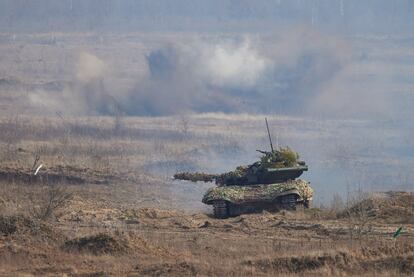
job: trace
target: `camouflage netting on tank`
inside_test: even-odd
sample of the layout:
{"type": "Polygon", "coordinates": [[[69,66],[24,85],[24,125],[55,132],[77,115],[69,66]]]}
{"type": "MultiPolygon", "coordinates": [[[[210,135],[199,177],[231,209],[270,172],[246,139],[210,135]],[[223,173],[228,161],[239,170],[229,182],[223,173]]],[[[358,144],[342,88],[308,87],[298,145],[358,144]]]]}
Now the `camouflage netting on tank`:
{"type": "Polygon", "coordinates": [[[239,166],[233,171],[221,174],[210,174],[197,172],[193,173],[186,172],[174,174],[174,179],[186,180],[196,182],[198,181],[209,182],[215,181],[219,185],[242,185],[251,184],[253,177],[256,177],[257,181],[265,175],[267,168],[286,168],[297,167],[300,165],[306,165],[302,164],[298,161],[299,155],[288,147],[285,148],[281,147],[279,149],[270,152],[260,151],[263,155],[258,162],[256,162],[248,166],[239,166]]]}
{"type": "Polygon", "coordinates": [[[245,202],[258,201],[270,201],[278,197],[279,194],[290,190],[297,190],[302,199],[308,199],[312,198],[313,193],[312,189],[306,181],[298,179],[276,184],[263,185],[251,186],[233,186],[217,187],[209,189],[202,199],[203,203],[207,204],[211,204],[212,201],[219,200],[223,200],[231,202],[236,204],[245,202]]]}
{"type": "Polygon", "coordinates": [[[248,168],[247,166],[238,166],[236,169],[236,170],[221,174],[216,177],[216,183],[219,184],[225,184],[227,180],[239,178],[241,178],[245,176],[247,174],[248,168]]]}
{"type": "Polygon", "coordinates": [[[299,157],[298,153],[292,150],[288,147],[285,148],[281,147],[277,150],[271,151],[272,152],[267,152],[262,156],[260,160],[263,167],[268,168],[275,168],[292,167],[297,165],[299,157]]]}

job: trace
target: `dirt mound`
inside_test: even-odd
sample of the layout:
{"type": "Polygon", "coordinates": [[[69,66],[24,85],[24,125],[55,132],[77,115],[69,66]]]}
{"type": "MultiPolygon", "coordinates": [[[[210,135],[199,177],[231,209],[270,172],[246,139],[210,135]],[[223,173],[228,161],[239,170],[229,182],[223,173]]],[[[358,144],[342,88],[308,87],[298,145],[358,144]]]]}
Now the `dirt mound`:
{"type": "Polygon", "coordinates": [[[164,210],[153,208],[142,208],[138,210],[139,217],[140,215],[141,219],[142,217],[152,219],[161,219],[175,217],[177,216],[177,212],[164,210]]]}
{"type": "MultiPolygon", "coordinates": [[[[81,184],[86,183],[88,179],[77,172],[69,171],[57,171],[55,167],[41,172],[35,176],[31,170],[20,168],[0,168],[0,180],[11,182],[36,183],[45,181],[51,183],[65,182],[66,183],[81,184]]],[[[89,183],[107,183],[101,180],[96,180],[89,183]]]]}
{"type": "Polygon", "coordinates": [[[165,263],[152,265],[142,268],[136,267],[137,271],[142,275],[147,276],[193,276],[197,275],[197,270],[193,264],[186,262],[182,262],[180,263],[165,263]]]}
{"type": "Polygon", "coordinates": [[[107,254],[111,255],[134,254],[142,254],[146,256],[163,257],[169,257],[174,256],[169,251],[161,247],[156,246],[150,243],[146,240],[136,235],[131,236],[127,235],[113,235],[102,233],[100,233],[95,235],[82,237],[68,240],[61,246],[61,249],[67,252],[73,252],[90,253],[94,255],[100,255],[107,254]]]}
{"type": "Polygon", "coordinates": [[[170,211],[154,208],[142,208],[138,209],[127,209],[123,210],[120,216],[120,219],[131,222],[136,222],[134,223],[152,221],[156,219],[167,219],[180,216],[182,216],[175,211],[170,211]]]}
{"type": "Polygon", "coordinates": [[[146,256],[152,256],[160,258],[161,257],[167,258],[169,257],[173,257],[177,256],[173,253],[164,248],[151,243],[148,241],[136,235],[132,235],[134,236],[128,236],[126,239],[128,242],[129,247],[136,253],[144,254],[146,256]]]}
{"type": "Polygon", "coordinates": [[[5,236],[10,235],[15,233],[19,231],[20,232],[24,230],[33,230],[37,228],[37,224],[33,221],[20,215],[13,215],[11,216],[0,216],[0,234],[7,235],[5,236]]]}
{"type": "Polygon", "coordinates": [[[194,215],[189,215],[179,211],[175,210],[165,210],[154,208],[141,208],[139,209],[126,209],[122,211],[119,217],[123,221],[128,224],[138,224],[147,228],[162,229],[170,229],[174,227],[181,229],[187,229],[205,227],[212,224],[205,222],[208,218],[205,214],[198,218],[194,215]]]}
{"type": "Polygon", "coordinates": [[[97,184],[108,184],[113,181],[121,181],[134,180],[137,178],[134,174],[126,173],[113,173],[103,172],[87,168],[80,168],[72,166],[68,166],[56,165],[58,166],[49,167],[45,166],[41,168],[38,174],[34,175],[34,171],[27,168],[4,167],[0,168],[0,180],[11,182],[36,183],[42,182],[55,183],[64,182],[74,184],[82,184],[86,183],[97,184]]]}
{"type": "Polygon", "coordinates": [[[338,270],[350,273],[360,273],[366,271],[372,271],[391,270],[399,273],[406,274],[413,272],[414,268],[414,246],[403,246],[398,248],[394,246],[382,246],[377,248],[363,248],[352,251],[336,251],[336,252],[302,256],[288,257],[280,257],[272,259],[249,260],[242,263],[253,268],[254,267],[263,272],[296,273],[296,274],[325,268],[331,271],[338,270]]]}
{"type": "Polygon", "coordinates": [[[244,263],[245,265],[252,266],[259,268],[262,272],[270,272],[297,273],[315,270],[325,266],[334,266],[338,268],[342,268],[347,267],[353,262],[354,264],[353,257],[348,254],[344,252],[340,252],[336,254],[326,254],[315,256],[288,257],[284,257],[268,260],[248,261],[244,263]]]}
{"type": "Polygon", "coordinates": [[[410,192],[400,192],[391,191],[383,193],[375,193],[338,214],[339,218],[350,216],[365,216],[383,220],[392,223],[414,223],[414,193],[410,192]]]}
{"type": "Polygon", "coordinates": [[[0,216],[0,255],[13,255],[17,254],[28,255],[33,252],[40,251],[60,244],[64,240],[65,236],[51,225],[47,223],[37,220],[33,220],[30,218],[20,215],[12,215],[10,216],[0,216]],[[8,247],[1,247],[2,243],[8,247]]]}
{"type": "Polygon", "coordinates": [[[95,255],[110,254],[119,254],[127,252],[129,248],[128,243],[122,239],[118,239],[107,234],[100,233],[100,234],[84,237],[74,239],[66,241],[62,247],[63,250],[70,252],[75,252],[73,251],[91,253],[95,255]]]}
{"type": "Polygon", "coordinates": [[[21,238],[25,234],[33,236],[38,236],[44,239],[50,239],[55,240],[61,236],[57,233],[47,224],[41,221],[37,220],[33,220],[29,218],[22,215],[12,215],[8,216],[0,216],[0,234],[5,236],[9,236],[13,235],[21,238]]]}

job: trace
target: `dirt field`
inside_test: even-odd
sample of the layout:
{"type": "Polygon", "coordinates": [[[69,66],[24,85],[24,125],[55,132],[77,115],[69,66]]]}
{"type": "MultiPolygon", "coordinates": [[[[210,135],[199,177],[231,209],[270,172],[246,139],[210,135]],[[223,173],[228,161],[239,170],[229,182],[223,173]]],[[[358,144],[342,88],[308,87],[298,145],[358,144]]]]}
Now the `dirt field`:
{"type": "MultiPolygon", "coordinates": [[[[296,213],[284,211],[273,214],[266,212],[223,220],[214,219],[207,213],[192,214],[170,209],[139,208],[143,203],[134,204],[123,200],[136,189],[136,185],[119,184],[115,185],[83,185],[69,186],[74,195],[67,206],[58,210],[55,220],[40,221],[32,216],[3,215],[0,219],[0,230],[2,234],[0,243],[1,271],[2,276],[91,276],[243,276],[306,275],[351,275],[394,276],[411,275],[414,269],[414,248],[413,195],[407,195],[408,199],[402,207],[398,207],[399,197],[390,197],[390,206],[381,208],[374,217],[360,214],[350,217],[341,217],[318,209],[296,213]],[[391,235],[399,225],[404,226],[402,235],[396,240],[391,240],[391,235]],[[407,211],[406,217],[395,218],[401,210],[407,211]],[[384,216],[384,210],[392,213],[384,216]]],[[[10,194],[14,188],[21,196],[25,193],[35,193],[38,187],[28,188],[24,184],[2,185],[10,194]]]]}
{"type": "MultiPolygon", "coordinates": [[[[209,170],[218,172],[255,159],[249,152],[259,145],[265,145],[266,141],[260,130],[261,117],[212,115],[194,116],[184,117],[144,118],[123,118],[121,127],[115,127],[116,119],[108,117],[84,118],[33,118],[25,117],[3,118],[0,122],[2,132],[2,161],[0,167],[0,276],[283,276],[339,276],[393,276],[412,275],[414,268],[414,195],[410,193],[379,193],[350,198],[336,196],[332,202],[319,202],[316,208],[307,211],[251,214],[223,220],[212,218],[210,209],[199,201],[210,184],[173,181],[169,178],[176,170],[209,170]],[[394,241],[391,236],[399,226],[404,226],[401,235],[394,241]],[[33,172],[40,164],[44,165],[34,177],[33,172]]],[[[330,122],[318,123],[291,118],[273,117],[271,123],[285,129],[285,137],[297,142],[312,135],[315,129],[303,127],[312,124],[332,124],[330,122]]],[[[316,193],[323,191],[324,187],[316,185],[316,193]]]]}
{"type": "MultiPolygon", "coordinates": [[[[288,145],[298,152],[311,169],[302,176],[314,187],[314,209],[294,213],[286,211],[246,215],[223,220],[212,219],[212,209],[200,202],[204,192],[214,184],[175,181],[170,178],[178,171],[198,171],[222,173],[258,160],[256,149],[266,150],[269,146],[262,115],[208,113],[200,114],[185,114],[188,102],[198,103],[199,108],[211,103],[192,99],[170,97],[166,94],[154,100],[160,110],[178,115],[161,117],[128,117],[113,108],[114,99],[134,109],[130,114],[150,114],[142,98],[135,99],[133,94],[140,82],[148,81],[149,71],[147,57],[172,41],[192,44],[193,34],[131,34],[109,35],[55,33],[51,34],[0,34],[0,157],[0,276],[313,276],[392,276],[411,275],[414,270],[414,219],[413,172],[413,144],[409,118],[402,111],[404,120],[387,119],[381,120],[267,115],[275,145],[288,145]],[[392,233],[402,226],[402,234],[395,240],[391,240],[392,233]],[[406,191],[399,194],[386,191],[406,191]],[[115,116],[96,116],[109,113],[115,116]]],[[[370,62],[356,60],[359,79],[363,73],[383,79],[382,67],[393,65],[390,75],[408,73],[406,61],[411,48],[380,43],[376,40],[356,39],[352,42],[361,54],[354,57],[371,55],[370,62]]],[[[390,90],[405,92],[394,98],[410,104],[410,82],[401,82],[391,84],[390,90]]],[[[210,100],[214,96],[191,94],[187,96],[210,100]]],[[[249,102],[247,106],[260,111],[262,107],[249,102]]],[[[230,94],[231,105],[242,104],[230,94]]],[[[271,107],[284,108],[275,101],[271,107]]],[[[276,42],[269,38],[269,46],[276,42]]]]}

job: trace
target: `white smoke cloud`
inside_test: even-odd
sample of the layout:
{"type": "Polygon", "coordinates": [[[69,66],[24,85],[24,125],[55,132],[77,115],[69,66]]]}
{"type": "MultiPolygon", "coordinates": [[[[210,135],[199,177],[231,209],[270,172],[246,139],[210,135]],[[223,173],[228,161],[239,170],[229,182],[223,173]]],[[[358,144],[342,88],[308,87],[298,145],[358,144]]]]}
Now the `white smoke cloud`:
{"type": "MultiPolygon", "coordinates": [[[[385,91],[399,89],[385,85],[372,82],[369,76],[379,73],[378,65],[363,65],[346,39],[331,35],[322,34],[308,28],[301,27],[277,34],[273,37],[221,37],[210,36],[206,38],[194,37],[179,42],[166,40],[156,46],[148,47],[148,52],[135,53],[132,49],[130,55],[142,55],[142,62],[136,72],[145,72],[127,86],[121,87],[116,85],[121,69],[114,68],[109,72],[110,61],[105,61],[90,53],[80,53],[70,85],[59,94],[53,94],[49,92],[38,93],[30,99],[33,105],[45,103],[57,110],[68,110],[68,106],[73,106],[74,113],[93,114],[113,114],[148,115],[168,115],[187,112],[264,113],[273,113],[340,116],[341,117],[375,115],[389,106],[385,91]],[[363,80],[361,73],[368,77],[363,80]]],[[[386,77],[389,73],[386,65],[381,71],[386,77]]]]}
{"type": "Polygon", "coordinates": [[[69,114],[96,114],[113,112],[114,101],[107,93],[105,87],[105,79],[107,76],[107,64],[96,56],[87,52],[80,52],[78,60],[74,67],[75,71],[71,77],[69,82],[65,83],[64,88],[58,92],[50,91],[39,88],[32,93],[28,95],[28,100],[31,106],[40,109],[44,112],[63,112],[69,114]]]}
{"type": "Polygon", "coordinates": [[[91,54],[86,52],[82,52],[79,57],[79,59],[78,63],[76,67],[76,76],[79,81],[86,82],[95,80],[101,78],[104,74],[107,68],[107,65],[100,59],[94,55],[91,54]]]}
{"type": "Polygon", "coordinates": [[[214,37],[207,39],[194,38],[189,41],[177,43],[172,41],[152,51],[147,55],[148,77],[138,82],[133,90],[122,96],[127,113],[151,115],[165,115],[190,111],[201,112],[268,112],[289,113],[306,112],[318,106],[310,103],[321,100],[317,96],[328,87],[334,87],[339,74],[349,62],[350,52],[345,42],[337,37],[323,35],[306,28],[299,28],[292,31],[279,34],[273,38],[254,38],[248,36],[227,38],[214,37]]]}
{"type": "Polygon", "coordinates": [[[269,65],[269,61],[258,53],[252,46],[250,40],[245,40],[240,45],[228,44],[215,44],[204,47],[203,60],[200,61],[201,66],[204,66],[206,77],[213,85],[229,87],[251,87],[255,85],[260,77],[269,65]]]}

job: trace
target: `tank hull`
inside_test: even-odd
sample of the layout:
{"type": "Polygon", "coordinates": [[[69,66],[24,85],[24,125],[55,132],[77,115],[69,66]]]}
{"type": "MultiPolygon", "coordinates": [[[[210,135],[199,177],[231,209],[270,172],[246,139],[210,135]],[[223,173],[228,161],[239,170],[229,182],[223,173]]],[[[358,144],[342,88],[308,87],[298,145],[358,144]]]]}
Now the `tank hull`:
{"type": "Polygon", "coordinates": [[[277,211],[282,209],[291,210],[295,210],[309,207],[313,196],[313,190],[306,181],[300,180],[293,180],[275,184],[266,184],[251,186],[236,186],[218,187],[210,189],[203,197],[203,204],[213,205],[215,218],[225,218],[242,214],[260,212],[264,210],[273,211],[277,211]]]}
{"type": "Polygon", "coordinates": [[[309,200],[298,200],[297,194],[292,194],[281,197],[276,201],[269,202],[267,201],[261,201],[238,204],[231,203],[227,201],[217,201],[213,202],[214,217],[221,219],[224,219],[230,217],[235,217],[244,214],[259,213],[263,211],[276,212],[283,210],[287,210],[294,211],[303,210],[309,207],[309,200]]]}

